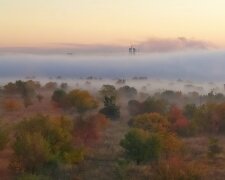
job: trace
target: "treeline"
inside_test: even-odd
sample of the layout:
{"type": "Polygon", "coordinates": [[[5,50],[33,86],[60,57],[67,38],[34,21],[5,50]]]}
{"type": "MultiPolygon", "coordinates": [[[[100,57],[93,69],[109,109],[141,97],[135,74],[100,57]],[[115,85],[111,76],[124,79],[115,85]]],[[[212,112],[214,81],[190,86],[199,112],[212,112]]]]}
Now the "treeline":
{"type": "MultiPolygon", "coordinates": [[[[186,147],[183,141],[183,138],[205,135],[209,136],[222,135],[225,131],[225,98],[223,94],[215,94],[211,92],[206,95],[200,95],[196,92],[192,92],[188,94],[182,94],[182,92],[166,91],[152,95],[140,93],[133,87],[125,85],[118,88],[112,85],[103,85],[101,89],[95,94],[78,88],[74,89],[70,89],[66,83],[62,83],[59,87],[55,82],[50,82],[41,87],[40,82],[28,81],[17,81],[14,83],[9,83],[2,88],[1,91],[3,107],[8,107],[8,110],[17,110],[12,102],[16,99],[20,99],[24,103],[24,107],[32,106],[35,100],[40,104],[46,95],[46,91],[50,94],[51,104],[62,111],[61,117],[48,116],[40,114],[25,118],[18,121],[15,126],[8,128],[1,126],[0,131],[0,149],[2,150],[6,147],[10,147],[13,152],[9,167],[14,177],[21,179],[74,179],[79,177],[78,168],[95,146],[101,139],[104,130],[111,121],[126,121],[129,128],[124,137],[121,137],[120,145],[122,148],[121,156],[117,158],[117,169],[116,171],[118,179],[188,179],[203,179],[206,173],[204,164],[194,161],[188,161],[186,158],[186,147]],[[122,110],[130,113],[124,119],[121,119],[122,110]]],[[[219,142],[216,138],[210,138],[208,146],[208,152],[209,158],[213,158],[222,152],[219,142]]]]}

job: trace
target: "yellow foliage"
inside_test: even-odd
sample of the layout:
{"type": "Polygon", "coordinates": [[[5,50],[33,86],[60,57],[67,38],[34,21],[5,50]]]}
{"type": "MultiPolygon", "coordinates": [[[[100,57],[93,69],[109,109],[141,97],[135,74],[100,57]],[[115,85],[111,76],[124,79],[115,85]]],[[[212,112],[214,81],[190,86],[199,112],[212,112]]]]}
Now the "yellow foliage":
{"type": "Polygon", "coordinates": [[[98,107],[98,103],[97,102],[94,98],[94,97],[90,95],[88,91],[83,90],[75,89],[68,94],[67,99],[70,106],[76,108],[76,109],[79,113],[83,113],[89,110],[90,110],[94,109],[98,107]]]}
{"type": "Polygon", "coordinates": [[[165,131],[167,130],[168,126],[168,122],[166,118],[158,113],[145,113],[147,114],[138,115],[131,119],[131,123],[132,127],[139,128],[152,132],[165,131]]]}

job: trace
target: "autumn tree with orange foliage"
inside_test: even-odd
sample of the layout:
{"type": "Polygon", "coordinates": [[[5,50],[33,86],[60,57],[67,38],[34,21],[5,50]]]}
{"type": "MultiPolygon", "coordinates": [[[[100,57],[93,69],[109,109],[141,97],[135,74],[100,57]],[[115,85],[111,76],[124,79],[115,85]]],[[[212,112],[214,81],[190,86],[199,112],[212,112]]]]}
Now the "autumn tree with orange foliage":
{"type": "Polygon", "coordinates": [[[176,106],[172,106],[170,109],[170,110],[168,114],[168,121],[170,122],[171,126],[171,128],[172,130],[180,135],[188,135],[189,133],[190,122],[189,121],[183,114],[182,110],[180,109],[176,106]]]}
{"type": "Polygon", "coordinates": [[[93,145],[95,143],[100,140],[102,133],[103,129],[107,127],[108,123],[108,120],[104,115],[98,114],[94,115],[91,115],[85,118],[75,120],[74,127],[74,134],[75,140],[77,144],[81,144],[84,146],[89,147],[93,145]]]}

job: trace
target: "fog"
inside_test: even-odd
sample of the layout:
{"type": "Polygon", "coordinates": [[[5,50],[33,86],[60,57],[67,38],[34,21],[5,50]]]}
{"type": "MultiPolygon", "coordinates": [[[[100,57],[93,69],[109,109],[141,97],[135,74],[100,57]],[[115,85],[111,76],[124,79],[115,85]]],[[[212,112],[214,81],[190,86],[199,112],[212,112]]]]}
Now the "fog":
{"type": "MultiPolygon", "coordinates": [[[[67,81],[74,85],[75,85],[74,79],[84,79],[91,76],[103,79],[104,80],[95,80],[95,82],[99,87],[103,84],[109,84],[109,79],[114,80],[120,78],[125,78],[130,85],[134,85],[134,82],[140,88],[151,89],[152,83],[154,83],[155,89],[187,89],[191,90],[200,89],[204,84],[207,90],[216,89],[219,91],[223,91],[223,85],[225,81],[225,51],[201,50],[197,51],[191,51],[163,53],[148,53],[150,54],[138,53],[135,55],[124,54],[86,55],[60,54],[37,55],[31,54],[4,54],[0,54],[0,76],[1,84],[10,80],[35,78],[39,80],[49,81],[50,79],[56,81],[67,81]],[[134,81],[130,80],[135,76],[143,76],[148,78],[148,82],[144,81],[134,81]],[[195,87],[186,87],[191,84],[195,87]],[[183,81],[177,82],[178,78],[183,81]]],[[[85,79],[83,82],[76,82],[80,85],[87,86],[85,79]]]]}

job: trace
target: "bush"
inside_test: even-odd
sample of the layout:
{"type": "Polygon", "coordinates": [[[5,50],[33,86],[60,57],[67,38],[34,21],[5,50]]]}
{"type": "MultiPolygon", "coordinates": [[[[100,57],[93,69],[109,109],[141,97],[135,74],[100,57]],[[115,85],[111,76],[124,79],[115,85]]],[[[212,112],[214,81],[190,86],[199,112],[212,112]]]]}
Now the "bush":
{"type": "Polygon", "coordinates": [[[121,165],[117,166],[117,179],[120,180],[147,180],[152,179],[151,176],[152,178],[151,166],[147,165],[136,165],[131,163],[129,164],[121,165]]]}
{"type": "Polygon", "coordinates": [[[164,160],[159,160],[158,162],[150,164],[151,165],[136,165],[131,163],[129,164],[121,164],[117,167],[118,179],[125,180],[135,179],[142,180],[194,180],[198,180],[205,179],[208,168],[200,163],[192,162],[193,163],[187,162],[181,158],[177,157],[171,157],[171,158],[164,160]]]}
{"type": "Polygon", "coordinates": [[[25,173],[21,175],[17,178],[15,179],[18,180],[51,180],[51,178],[47,176],[42,175],[38,175],[34,174],[25,173]]]}
{"type": "Polygon", "coordinates": [[[222,152],[222,148],[219,144],[219,140],[215,138],[211,138],[209,139],[208,150],[208,157],[213,158],[214,158],[219,154],[222,152]]]}
{"type": "Polygon", "coordinates": [[[181,158],[174,157],[166,160],[162,160],[156,164],[155,163],[152,167],[152,175],[150,179],[159,180],[197,180],[204,179],[206,169],[203,165],[195,163],[188,163],[181,159],[181,158]]]}

